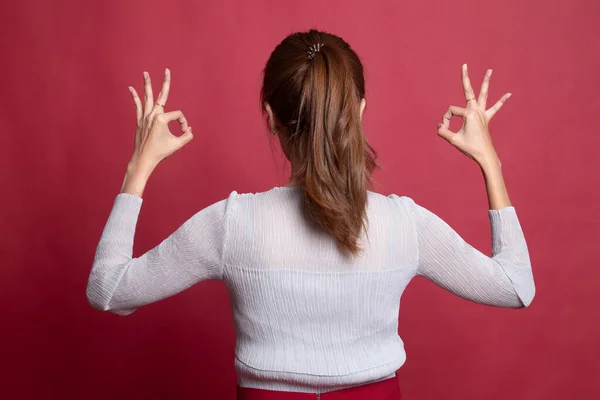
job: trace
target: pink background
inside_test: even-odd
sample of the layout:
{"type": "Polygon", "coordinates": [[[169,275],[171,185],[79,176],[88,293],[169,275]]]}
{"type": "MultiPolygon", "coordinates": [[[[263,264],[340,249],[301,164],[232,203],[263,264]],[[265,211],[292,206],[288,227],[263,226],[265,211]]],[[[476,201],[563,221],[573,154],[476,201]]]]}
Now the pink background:
{"type": "Polygon", "coordinates": [[[490,242],[484,183],[477,165],[436,136],[436,126],[449,104],[464,105],[459,66],[467,61],[476,93],[486,68],[493,68],[489,105],[510,91],[513,95],[491,123],[491,133],[500,156],[511,199],[518,213],[529,244],[538,293],[530,309],[516,311],[482,306],[456,298],[424,279],[415,279],[402,299],[400,330],[409,357],[398,378],[406,399],[600,399],[600,306],[599,302],[600,184],[600,92],[599,1],[454,1],[17,1],[1,4],[0,181],[2,192],[0,295],[2,322],[0,332],[0,398],[198,398],[235,399],[234,336],[228,295],[222,282],[202,282],[187,291],[125,317],[95,311],[86,303],[85,288],[98,239],[120,187],[132,149],[135,111],[126,86],[133,85],[141,92],[142,70],[150,71],[156,95],[164,66],[172,69],[173,83],[167,110],[183,109],[194,130],[195,140],[157,168],[147,187],[135,242],[135,257],[155,246],[195,212],[227,196],[231,190],[256,193],[286,183],[287,170],[278,151],[273,157],[257,101],[261,71],[273,47],[289,33],[314,27],[341,35],[355,48],[365,64],[368,96],[365,130],[383,168],[376,173],[380,193],[408,195],[446,220],[471,244],[489,254],[490,242]]]}

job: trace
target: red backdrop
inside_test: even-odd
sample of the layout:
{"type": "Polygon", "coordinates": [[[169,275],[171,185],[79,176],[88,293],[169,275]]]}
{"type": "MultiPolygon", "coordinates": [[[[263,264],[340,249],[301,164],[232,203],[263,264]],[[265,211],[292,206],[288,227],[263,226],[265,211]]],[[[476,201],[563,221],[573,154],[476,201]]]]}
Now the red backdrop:
{"type": "Polygon", "coordinates": [[[0,298],[2,306],[0,398],[235,398],[234,337],[229,300],[222,282],[206,281],[176,296],[141,309],[127,318],[95,311],[86,303],[85,288],[98,239],[120,187],[133,144],[135,110],[126,86],[133,85],[141,92],[141,72],[150,71],[156,95],[164,66],[172,69],[173,83],[167,109],[183,109],[196,134],[191,144],[159,166],[146,189],[133,254],[137,256],[155,246],[195,212],[226,196],[230,191],[255,192],[286,183],[287,169],[278,152],[273,158],[259,109],[258,94],[262,67],[275,45],[289,32],[315,27],[342,35],[356,49],[366,65],[368,104],[365,114],[366,131],[383,168],[376,173],[380,193],[408,195],[444,218],[473,245],[489,254],[490,242],[484,183],[477,165],[436,136],[436,125],[449,104],[464,105],[459,68],[466,61],[477,93],[486,68],[493,68],[490,105],[507,91],[514,94],[490,125],[512,201],[517,209],[529,244],[538,293],[530,309],[516,311],[481,306],[458,299],[423,279],[415,279],[401,300],[400,333],[406,343],[408,361],[398,374],[406,399],[600,399],[600,305],[598,300],[600,224],[599,134],[600,6],[596,0],[565,1],[336,1],[324,2],[304,1],[164,1],[17,1],[2,5],[0,176],[2,191],[0,298]]]}

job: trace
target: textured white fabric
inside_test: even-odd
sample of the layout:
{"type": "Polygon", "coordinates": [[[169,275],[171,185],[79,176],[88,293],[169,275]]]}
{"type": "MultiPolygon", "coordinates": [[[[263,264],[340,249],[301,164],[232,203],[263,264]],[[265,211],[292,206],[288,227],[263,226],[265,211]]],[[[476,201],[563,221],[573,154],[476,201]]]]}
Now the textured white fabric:
{"type": "Polygon", "coordinates": [[[393,377],[406,358],[402,341],[398,334],[398,317],[401,295],[412,278],[419,275],[468,300],[496,306],[519,308],[531,304],[535,289],[527,246],[514,206],[488,211],[492,235],[492,257],[487,256],[468,244],[443,220],[408,197],[368,192],[368,235],[360,240],[365,252],[350,260],[339,251],[333,238],[309,222],[302,212],[303,189],[296,187],[276,187],[266,192],[238,194],[235,190],[226,198],[199,211],[156,247],[137,258],[132,257],[134,235],[142,199],[130,194],[118,194],[98,245],[87,288],[88,300],[93,307],[125,315],[139,307],[175,294],[200,281],[211,279],[223,280],[229,292],[236,334],[235,365],[240,386],[304,392],[325,392],[393,377]]]}

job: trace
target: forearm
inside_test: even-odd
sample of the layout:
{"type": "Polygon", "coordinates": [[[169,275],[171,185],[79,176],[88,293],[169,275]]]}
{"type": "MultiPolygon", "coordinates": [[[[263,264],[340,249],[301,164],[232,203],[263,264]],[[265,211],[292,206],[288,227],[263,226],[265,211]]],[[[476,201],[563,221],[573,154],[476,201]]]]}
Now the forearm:
{"type": "Polygon", "coordinates": [[[133,196],[118,194],[97,247],[87,287],[87,294],[88,302],[95,308],[102,310],[110,310],[110,302],[117,287],[124,282],[123,276],[133,258],[133,246],[135,230],[143,199],[133,196]]]}
{"type": "Polygon", "coordinates": [[[488,210],[491,226],[492,248],[492,257],[487,256],[469,244],[442,219],[427,209],[417,205],[412,200],[407,202],[414,218],[419,252],[417,274],[426,277],[442,287],[459,296],[481,304],[516,308],[529,305],[535,293],[527,245],[514,207],[504,207],[498,210],[488,210]]]}
{"type": "Polygon", "coordinates": [[[500,161],[496,154],[494,153],[488,155],[484,158],[477,161],[480,166],[485,182],[489,207],[490,210],[498,210],[511,205],[510,201],[504,180],[500,161]]]}
{"type": "Polygon", "coordinates": [[[527,244],[515,210],[510,201],[504,181],[500,161],[494,151],[479,163],[486,185],[489,207],[489,214],[492,231],[492,257],[500,266],[510,281],[514,291],[519,296],[519,306],[529,306],[535,294],[535,288],[527,244]]]}

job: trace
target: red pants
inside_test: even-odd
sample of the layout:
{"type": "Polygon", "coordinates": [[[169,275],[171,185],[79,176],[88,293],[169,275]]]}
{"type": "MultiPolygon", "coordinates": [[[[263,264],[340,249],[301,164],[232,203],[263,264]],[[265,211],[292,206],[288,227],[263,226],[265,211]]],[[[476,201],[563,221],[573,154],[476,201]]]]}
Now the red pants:
{"type": "Polygon", "coordinates": [[[313,393],[296,392],[276,391],[253,388],[237,387],[237,400],[314,400],[318,399],[323,400],[402,400],[399,384],[397,377],[393,377],[388,379],[376,382],[319,394],[313,393]]]}

